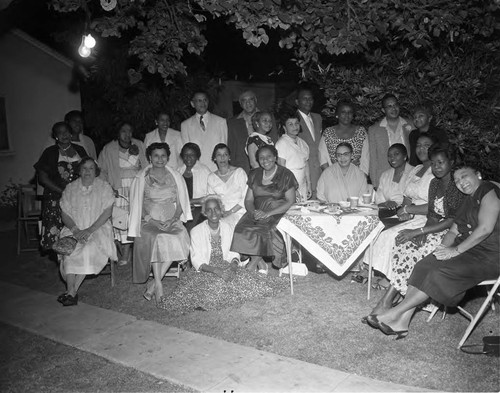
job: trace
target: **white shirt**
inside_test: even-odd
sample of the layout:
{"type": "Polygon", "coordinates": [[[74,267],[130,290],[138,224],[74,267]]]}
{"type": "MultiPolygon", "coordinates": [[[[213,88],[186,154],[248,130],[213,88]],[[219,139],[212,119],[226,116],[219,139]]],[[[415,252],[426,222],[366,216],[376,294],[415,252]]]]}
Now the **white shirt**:
{"type": "Polygon", "coordinates": [[[315,133],[314,124],[312,118],[310,114],[308,115],[299,110],[298,111],[299,113],[302,117],[307,126],[313,140],[314,142],[315,140],[315,133]]]}

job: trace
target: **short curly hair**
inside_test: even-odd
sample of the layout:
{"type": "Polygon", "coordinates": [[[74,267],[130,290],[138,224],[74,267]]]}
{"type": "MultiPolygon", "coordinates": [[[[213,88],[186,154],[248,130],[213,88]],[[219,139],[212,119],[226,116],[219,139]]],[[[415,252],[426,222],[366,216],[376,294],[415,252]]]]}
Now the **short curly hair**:
{"type": "Polygon", "coordinates": [[[271,145],[264,145],[260,147],[259,147],[256,152],[255,155],[256,161],[259,162],[259,156],[261,152],[267,149],[268,150],[272,153],[275,158],[278,158],[279,155],[277,150],[275,146],[271,145]]]}
{"type": "Polygon", "coordinates": [[[205,217],[206,215],[206,204],[210,201],[216,201],[222,213],[225,210],[224,205],[220,196],[215,194],[211,194],[211,195],[206,196],[203,201],[201,207],[201,212],[205,217]]]}
{"type": "Polygon", "coordinates": [[[218,150],[222,149],[226,149],[228,152],[229,156],[231,156],[231,152],[230,148],[225,144],[223,143],[219,143],[214,147],[211,158],[214,163],[215,161],[216,155],[218,150]]]}
{"type": "Polygon", "coordinates": [[[95,175],[96,177],[100,176],[101,170],[98,164],[92,157],[87,156],[83,158],[82,158],[80,162],[78,163],[77,172],[77,173],[81,175],[81,171],[84,164],[89,161],[93,163],[95,167],[95,175]]]}
{"type": "Polygon", "coordinates": [[[165,150],[167,154],[167,160],[170,156],[171,152],[168,144],[164,142],[155,142],[157,143],[153,143],[147,147],[146,151],[146,155],[149,162],[151,162],[151,156],[153,151],[156,150],[165,150]]]}
{"type": "Polygon", "coordinates": [[[201,151],[199,146],[198,145],[198,144],[191,142],[187,142],[189,143],[184,144],[181,150],[180,154],[181,158],[186,152],[186,150],[190,149],[194,151],[196,155],[198,160],[200,159],[201,155],[201,151]]]}

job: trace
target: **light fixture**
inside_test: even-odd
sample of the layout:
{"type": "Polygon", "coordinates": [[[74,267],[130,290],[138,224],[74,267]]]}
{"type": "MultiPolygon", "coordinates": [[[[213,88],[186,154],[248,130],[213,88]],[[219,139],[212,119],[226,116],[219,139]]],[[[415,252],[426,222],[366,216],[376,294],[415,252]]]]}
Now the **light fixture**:
{"type": "Polygon", "coordinates": [[[91,49],[85,45],[85,40],[86,36],[82,36],[82,39],[81,44],[78,49],[78,52],[80,56],[85,58],[89,57],[91,53],[91,49]]]}
{"type": "Polygon", "coordinates": [[[85,46],[90,49],[94,48],[96,44],[96,41],[94,37],[89,33],[89,34],[83,37],[83,41],[85,46]]]}

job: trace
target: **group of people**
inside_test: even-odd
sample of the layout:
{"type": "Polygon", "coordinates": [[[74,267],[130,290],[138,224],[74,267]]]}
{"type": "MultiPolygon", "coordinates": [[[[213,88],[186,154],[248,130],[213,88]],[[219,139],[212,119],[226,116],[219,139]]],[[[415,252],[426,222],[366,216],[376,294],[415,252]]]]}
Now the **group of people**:
{"type": "Polygon", "coordinates": [[[397,98],[389,93],[382,98],[383,118],[367,129],[354,123],[355,105],[340,100],[336,109],[337,125],[323,129],[321,115],[312,112],[314,101],[312,89],[299,88],[293,109],[281,111],[277,119],[272,112],[258,109],[256,95],[249,90],[240,95],[241,114],[227,121],[209,112],[207,93],[197,91],[190,102],[196,113],[181,124],[181,132],[171,129],[169,114],[162,112],[156,118],[157,128],[146,135],[144,142],[133,138],[133,127],[129,122],[118,125],[116,138],[104,147],[96,160],[84,146],[80,132],[75,132],[69,122],[56,123],[53,128],[54,145],[47,148],[36,165],[39,181],[45,187],[42,244],[47,249],[61,236],[72,235],[79,243],[71,255],[61,257],[61,273],[67,284],[67,291],[57,299],[64,305],[78,304],[77,292],[86,274],[98,274],[109,259],[132,264],[134,283],[146,283],[144,299],[155,299],[160,308],[171,309],[221,308],[237,299],[247,299],[274,293],[285,284],[282,280],[268,275],[270,264],[278,268],[286,265],[283,239],[275,227],[293,203],[315,199],[333,204],[374,190],[373,198],[387,227],[374,244],[374,267],[383,278],[375,284],[386,291],[379,303],[363,321],[387,334],[406,335],[413,310],[429,296],[435,301],[447,305],[456,305],[466,290],[484,279],[498,276],[500,190],[497,185],[483,180],[476,170],[466,165],[453,169],[456,163],[445,132],[433,126],[432,106],[424,104],[414,108],[412,121],[401,118],[397,98]],[[173,262],[183,263],[189,259],[193,268],[171,294],[164,296],[162,279],[173,262]],[[128,229],[111,228],[112,205],[129,211],[128,229]],[[392,307],[399,296],[405,300],[392,307]]]}

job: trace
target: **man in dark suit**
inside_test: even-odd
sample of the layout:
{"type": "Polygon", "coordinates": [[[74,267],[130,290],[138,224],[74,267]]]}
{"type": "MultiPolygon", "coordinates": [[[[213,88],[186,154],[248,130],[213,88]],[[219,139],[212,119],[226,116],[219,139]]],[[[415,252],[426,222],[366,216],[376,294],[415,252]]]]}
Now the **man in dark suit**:
{"type": "Polygon", "coordinates": [[[298,108],[298,112],[300,116],[300,123],[302,131],[300,137],[308,144],[310,152],[309,159],[309,163],[312,193],[312,199],[316,198],[316,189],[318,180],[321,174],[321,169],[319,159],[319,144],[322,132],[322,118],[320,114],[311,112],[314,102],[312,90],[306,87],[302,87],[298,89],[296,101],[295,102],[298,108]]]}
{"type": "MultiPolygon", "coordinates": [[[[232,118],[227,121],[228,127],[228,146],[231,151],[231,164],[237,167],[243,168],[248,174],[250,170],[249,161],[245,151],[246,143],[248,136],[254,131],[251,119],[254,114],[260,110],[257,107],[257,98],[254,92],[249,90],[242,93],[239,97],[239,104],[243,110],[240,114],[232,118]]],[[[273,127],[268,135],[275,143],[278,138],[277,128],[273,120],[273,127]]]]}

